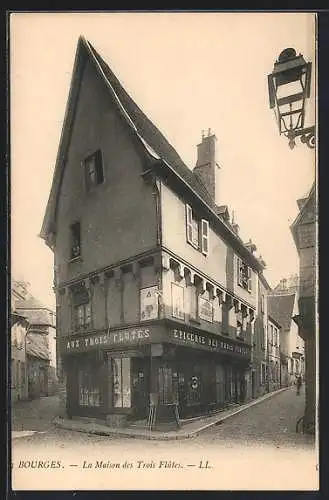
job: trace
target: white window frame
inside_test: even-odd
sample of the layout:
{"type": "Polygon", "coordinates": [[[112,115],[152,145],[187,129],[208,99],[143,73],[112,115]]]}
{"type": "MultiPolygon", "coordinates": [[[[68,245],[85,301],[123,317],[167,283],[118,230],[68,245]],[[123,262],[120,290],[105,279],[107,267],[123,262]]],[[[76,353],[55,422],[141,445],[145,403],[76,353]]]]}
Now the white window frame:
{"type": "Polygon", "coordinates": [[[192,209],[190,205],[186,204],[186,238],[189,244],[193,245],[193,214],[192,209]]]}
{"type": "Polygon", "coordinates": [[[209,251],[209,222],[205,219],[201,219],[201,252],[206,256],[208,255],[209,251]]]}
{"type": "Polygon", "coordinates": [[[193,217],[193,212],[192,208],[189,204],[185,204],[186,210],[186,239],[189,244],[206,256],[209,254],[209,222],[205,219],[198,220],[193,217]]]}

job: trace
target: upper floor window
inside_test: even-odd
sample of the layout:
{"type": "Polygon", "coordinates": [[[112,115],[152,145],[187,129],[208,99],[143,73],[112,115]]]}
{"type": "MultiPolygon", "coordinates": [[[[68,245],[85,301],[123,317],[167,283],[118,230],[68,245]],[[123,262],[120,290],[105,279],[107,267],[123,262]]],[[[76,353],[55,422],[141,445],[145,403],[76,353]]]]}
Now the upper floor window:
{"type": "Polygon", "coordinates": [[[73,259],[80,257],[81,253],[81,231],[80,222],[78,221],[70,225],[70,258],[73,259]]]}
{"type": "Polygon", "coordinates": [[[193,211],[190,205],[186,204],[186,234],[187,242],[191,244],[195,248],[200,251],[205,255],[208,255],[209,251],[209,222],[204,219],[197,219],[193,213],[193,211]]]}
{"type": "Polygon", "coordinates": [[[82,287],[73,292],[74,321],[75,330],[79,331],[90,328],[92,325],[92,319],[90,299],[88,291],[82,287]]]}
{"type": "Polygon", "coordinates": [[[237,281],[239,286],[240,286],[249,292],[251,292],[252,288],[252,271],[250,267],[246,264],[239,258],[237,260],[238,265],[237,268],[237,281]]]}
{"type": "Polygon", "coordinates": [[[103,164],[102,159],[102,155],[100,150],[98,150],[92,154],[85,159],[83,163],[84,167],[86,187],[87,191],[88,191],[93,187],[103,183],[104,181],[103,164]]]}

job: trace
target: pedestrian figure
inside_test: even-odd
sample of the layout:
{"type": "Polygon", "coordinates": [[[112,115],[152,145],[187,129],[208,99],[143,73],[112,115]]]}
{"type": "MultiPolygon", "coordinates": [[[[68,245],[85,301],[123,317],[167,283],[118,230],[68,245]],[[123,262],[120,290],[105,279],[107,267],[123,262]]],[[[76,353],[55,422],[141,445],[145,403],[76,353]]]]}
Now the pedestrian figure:
{"type": "Polygon", "coordinates": [[[300,395],[300,388],[301,390],[302,380],[300,375],[298,376],[297,377],[296,383],[297,389],[297,395],[300,395]]]}

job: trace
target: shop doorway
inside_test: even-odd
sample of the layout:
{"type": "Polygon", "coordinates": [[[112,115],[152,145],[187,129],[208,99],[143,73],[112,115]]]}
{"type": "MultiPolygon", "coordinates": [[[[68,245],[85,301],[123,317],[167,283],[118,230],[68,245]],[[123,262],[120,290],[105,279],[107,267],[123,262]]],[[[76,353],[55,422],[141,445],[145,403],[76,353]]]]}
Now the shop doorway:
{"type": "Polygon", "coordinates": [[[149,358],[131,358],[132,364],[132,398],[133,414],[136,419],[143,419],[147,418],[149,403],[150,381],[150,373],[149,358]]]}

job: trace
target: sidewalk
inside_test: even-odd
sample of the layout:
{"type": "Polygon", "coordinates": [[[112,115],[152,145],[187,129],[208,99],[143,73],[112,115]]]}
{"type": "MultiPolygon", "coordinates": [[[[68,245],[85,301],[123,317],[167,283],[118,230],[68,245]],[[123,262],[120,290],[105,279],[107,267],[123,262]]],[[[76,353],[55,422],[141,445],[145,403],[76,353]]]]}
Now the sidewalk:
{"type": "Polygon", "coordinates": [[[132,427],[124,428],[111,428],[106,425],[93,422],[86,422],[81,419],[76,418],[70,419],[64,419],[60,417],[53,418],[53,423],[59,428],[92,434],[125,437],[152,440],[180,440],[194,437],[203,431],[213,426],[219,425],[227,419],[242,412],[247,409],[279,394],[290,388],[285,388],[269,393],[244,405],[240,405],[232,409],[222,411],[212,416],[199,419],[186,423],[179,429],[165,432],[158,430],[151,431],[146,428],[136,428],[132,427]]]}

